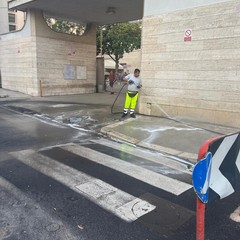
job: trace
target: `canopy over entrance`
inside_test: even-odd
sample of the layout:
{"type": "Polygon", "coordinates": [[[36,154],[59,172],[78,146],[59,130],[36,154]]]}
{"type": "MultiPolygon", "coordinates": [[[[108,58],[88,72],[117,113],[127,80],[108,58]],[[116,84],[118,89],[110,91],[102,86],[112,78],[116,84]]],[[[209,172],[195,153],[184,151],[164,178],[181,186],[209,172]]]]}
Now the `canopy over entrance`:
{"type": "Polygon", "coordinates": [[[95,23],[99,25],[115,23],[120,22],[124,22],[141,19],[143,16],[143,4],[144,0],[79,0],[16,0],[10,0],[9,3],[9,9],[14,10],[18,10],[25,11],[28,9],[35,9],[42,10],[46,13],[53,17],[58,17],[66,19],[77,22],[91,23],[95,23]]]}

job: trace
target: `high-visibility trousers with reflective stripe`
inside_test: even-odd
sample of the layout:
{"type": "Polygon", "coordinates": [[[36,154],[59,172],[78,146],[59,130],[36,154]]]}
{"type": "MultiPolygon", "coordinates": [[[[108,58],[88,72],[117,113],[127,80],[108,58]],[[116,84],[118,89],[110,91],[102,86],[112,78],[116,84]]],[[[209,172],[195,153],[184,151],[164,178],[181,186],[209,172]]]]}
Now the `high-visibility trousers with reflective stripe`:
{"type": "Polygon", "coordinates": [[[138,92],[134,92],[128,91],[126,94],[125,106],[124,107],[124,112],[127,112],[130,107],[132,113],[133,112],[134,112],[137,102],[138,98],[138,92]]]}

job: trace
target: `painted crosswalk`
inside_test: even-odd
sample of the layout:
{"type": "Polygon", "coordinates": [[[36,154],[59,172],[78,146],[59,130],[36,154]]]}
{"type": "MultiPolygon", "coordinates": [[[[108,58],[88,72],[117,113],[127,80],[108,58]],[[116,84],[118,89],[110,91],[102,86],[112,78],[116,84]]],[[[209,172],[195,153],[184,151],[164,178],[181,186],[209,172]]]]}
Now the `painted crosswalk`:
{"type": "Polygon", "coordinates": [[[31,150],[19,151],[21,152],[12,153],[16,158],[25,164],[29,165],[36,170],[48,176],[53,178],[59,182],[65,185],[71,189],[80,193],[101,207],[113,213],[117,216],[126,221],[130,222],[135,220],[141,216],[155,209],[155,207],[147,202],[135,197],[108,184],[98,179],[94,178],[90,176],[44,156],[43,155],[34,153],[35,152],[31,150]]]}
{"type": "Polygon", "coordinates": [[[118,173],[121,177],[127,176],[132,179],[169,193],[178,196],[192,188],[191,183],[186,180],[180,181],[178,176],[183,175],[190,180],[191,176],[184,164],[174,161],[171,162],[164,157],[158,161],[154,159],[154,155],[146,152],[128,148],[118,144],[105,141],[93,141],[89,143],[81,145],[72,143],[51,148],[43,149],[37,153],[32,150],[28,150],[13,152],[12,155],[21,162],[49,177],[50,177],[85,197],[102,208],[112,213],[122,219],[129,222],[135,221],[140,217],[154,210],[155,206],[147,201],[141,199],[137,194],[121,189],[113,183],[98,177],[102,173],[92,174],[90,170],[86,170],[88,165],[105,168],[118,173]],[[103,152],[108,150],[108,154],[103,152]]]}
{"type": "Polygon", "coordinates": [[[132,177],[156,187],[172,193],[176,195],[179,195],[184,192],[191,188],[191,185],[182,182],[154,172],[139,166],[123,161],[119,161],[119,159],[110,156],[93,150],[92,149],[77,145],[73,144],[75,145],[68,146],[64,146],[63,149],[69,151],[86,158],[92,161],[105,166],[109,168],[116,169],[121,172],[132,177]]]}
{"type": "Polygon", "coordinates": [[[192,163],[174,156],[169,157],[171,158],[166,158],[166,154],[163,154],[159,152],[153,152],[149,150],[138,148],[128,144],[120,144],[116,142],[101,138],[101,139],[96,140],[92,140],[93,143],[101,144],[102,146],[106,146],[120,151],[123,153],[127,153],[132,155],[135,157],[139,157],[147,159],[158,164],[162,164],[166,166],[166,167],[170,167],[171,169],[175,169],[184,173],[191,175],[191,173],[189,170],[193,165],[192,163]]]}

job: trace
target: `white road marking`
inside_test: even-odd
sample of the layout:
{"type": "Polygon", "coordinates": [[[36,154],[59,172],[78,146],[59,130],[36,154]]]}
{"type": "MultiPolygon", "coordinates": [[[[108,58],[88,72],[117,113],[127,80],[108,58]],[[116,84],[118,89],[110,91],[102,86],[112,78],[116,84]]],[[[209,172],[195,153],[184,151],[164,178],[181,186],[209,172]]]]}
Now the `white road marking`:
{"type": "Polygon", "coordinates": [[[230,215],[230,219],[236,222],[240,223],[240,207],[239,207],[230,215]]]}
{"type": "Polygon", "coordinates": [[[79,145],[74,144],[72,145],[63,146],[62,148],[73,153],[86,158],[92,161],[107,167],[128,175],[134,178],[144,182],[148,184],[176,195],[179,195],[188,190],[192,188],[192,185],[171,178],[154,172],[124,161],[118,159],[102,153],[93,150],[79,145]]]}
{"type": "MultiPolygon", "coordinates": [[[[119,192],[123,196],[123,192],[112,186],[100,180],[96,179],[94,180],[75,187],[79,190],[79,191],[90,199],[94,201],[98,201],[99,204],[100,202],[100,206],[105,206],[106,209],[113,208],[114,212],[119,216],[126,221],[131,222],[136,220],[140,217],[150,212],[156,208],[155,206],[145,201],[138,198],[134,198],[133,200],[128,202],[125,204],[119,206],[119,200],[116,198],[111,197],[116,193],[114,192],[119,192]],[[111,204],[111,206],[108,205],[111,204]]],[[[119,198],[123,198],[122,196],[119,198]]],[[[127,199],[129,200],[129,196],[127,199]]],[[[117,196],[118,198],[118,195],[114,195],[117,196]]]]}
{"type": "Polygon", "coordinates": [[[192,175],[192,174],[187,167],[187,166],[192,163],[187,163],[186,161],[182,162],[179,162],[181,159],[169,156],[167,156],[161,153],[157,152],[155,153],[148,150],[143,150],[139,148],[131,146],[127,144],[121,144],[111,141],[101,138],[103,139],[97,140],[92,140],[93,143],[101,144],[102,145],[118,150],[124,153],[124,152],[138,157],[144,158],[150,161],[168,166],[169,167],[179,171],[183,173],[188,173],[186,174],[192,175]]]}
{"type": "Polygon", "coordinates": [[[34,152],[33,150],[26,150],[17,152],[10,153],[20,161],[45,175],[50,177],[73,190],[79,193],[97,205],[108,211],[112,213],[118,217],[126,221],[131,222],[136,220],[140,217],[150,212],[155,209],[155,206],[147,202],[116,188],[109,184],[88,175],[72,168],[56,161],[50,158],[34,152]]]}
{"type": "Polygon", "coordinates": [[[133,200],[118,208],[117,211],[121,216],[125,216],[126,219],[128,219],[128,221],[134,221],[136,220],[147,213],[150,212],[156,208],[156,207],[147,202],[137,198],[133,200]]]}
{"type": "Polygon", "coordinates": [[[77,185],[76,188],[87,195],[92,198],[97,199],[104,196],[105,195],[116,192],[117,190],[117,188],[115,188],[112,186],[100,180],[97,179],[86,183],[80,184],[82,185],[77,185]]]}

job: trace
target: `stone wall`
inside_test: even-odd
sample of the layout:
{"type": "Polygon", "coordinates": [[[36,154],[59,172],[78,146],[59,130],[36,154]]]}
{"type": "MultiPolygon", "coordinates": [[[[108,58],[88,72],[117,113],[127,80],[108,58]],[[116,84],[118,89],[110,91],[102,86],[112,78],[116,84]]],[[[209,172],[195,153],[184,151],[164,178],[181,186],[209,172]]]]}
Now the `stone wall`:
{"type": "Polygon", "coordinates": [[[42,86],[42,93],[44,96],[51,95],[59,95],[83,93],[92,93],[96,91],[96,29],[94,25],[89,27],[86,33],[82,36],[74,36],[55,32],[50,29],[45,22],[40,12],[35,13],[36,19],[35,30],[37,38],[37,59],[38,79],[41,80],[42,86]],[[71,70],[75,76],[68,76],[72,74],[67,72],[68,70],[71,70]],[[78,77],[77,73],[87,75],[78,77]],[[80,72],[86,70],[85,74],[80,72]]]}
{"type": "Polygon", "coordinates": [[[144,16],[158,15],[161,14],[169,12],[173,12],[173,11],[186,9],[190,8],[199,7],[206,5],[213,4],[217,3],[231,1],[229,0],[184,0],[178,1],[180,0],[168,0],[166,5],[166,1],[152,0],[147,0],[145,1],[144,12],[144,16]]]}
{"type": "Polygon", "coordinates": [[[142,46],[142,74],[144,88],[139,101],[139,109],[140,113],[149,115],[162,116],[164,115],[159,106],[171,116],[175,117],[177,116],[193,118],[198,120],[221,124],[225,124],[239,127],[240,120],[240,0],[214,4],[207,6],[186,9],[154,16],[144,17],[143,21],[142,46]],[[186,29],[192,29],[192,41],[184,42],[184,33],[186,29]]]}
{"type": "Polygon", "coordinates": [[[24,28],[20,31],[4,34],[0,35],[0,67],[1,75],[2,87],[6,89],[22,92],[31,95],[38,95],[38,88],[35,87],[36,83],[37,76],[36,59],[36,38],[31,35],[31,31],[30,16],[29,17],[24,28]]]}
{"type": "Polygon", "coordinates": [[[7,33],[9,30],[8,13],[8,5],[7,0],[1,0],[0,3],[0,34],[5,33],[7,33]]]}
{"type": "Polygon", "coordinates": [[[24,26],[25,17],[25,13],[21,11],[17,11],[15,12],[16,22],[16,30],[21,30],[24,26]]]}
{"type": "Polygon", "coordinates": [[[38,92],[38,89],[35,89],[35,85],[37,74],[36,63],[35,58],[36,60],[36,53],[35,51],[36,47],[36,43],[34,38],[30,37],[24,37],[26,38],[21,38],[13,40],[9,42],[5,41],[0,45],[1,51],[0,49],[1,60],[0,67],[2,79],[2,88],[17,91],[31,95],[35,96],[38,92]]]}
{"type": "Polygon", "coordinates": [[[8,34],[0,35],[0,68],[2,79],[2,87],[11,90],[16,90],[34,96],[63,95],[67,94],[88,93],[92,93],[96,91],[96,37],[95,26],[90,26],[87,32],[82,36],[76,36],[59,33],[52,31],[47,25],[40,11],[31,11],[28,15],[25,27],[20,31],[8,34]]]}
{"type": "Polygon", "coordinates": [[[133,50],[135,51],[129,53],[125,53],[123,58],[119,61],[122,63],[126,63],[127,65],[127,66],[124,71],[129,71],[127,72],[133,73],[135,68],[139,68],[140,70],[141,66],[141,49],[137,50],[133,50]]]}

